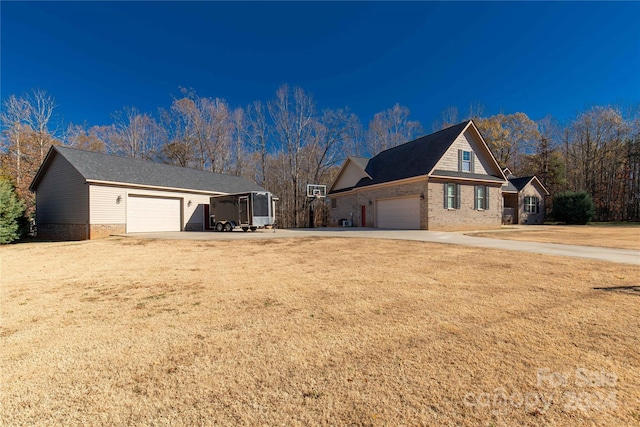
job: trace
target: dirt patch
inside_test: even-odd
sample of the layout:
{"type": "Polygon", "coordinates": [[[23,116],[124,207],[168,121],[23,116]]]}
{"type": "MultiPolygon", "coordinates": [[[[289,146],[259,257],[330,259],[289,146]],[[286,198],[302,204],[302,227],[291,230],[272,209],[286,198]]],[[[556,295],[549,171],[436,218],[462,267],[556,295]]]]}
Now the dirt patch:
{"type": "Polygon", "coordinates": [[[585,225],[583,226],[532,226],[514,231],[506,231],[473,233],[474,236],[499,239],[548,243],[554,243],[612,248],[640,250],[640,225],[585,225]]]}
{"type": "Polygon", "coordinates": [[[640,421],[640,317],[640,298],[633,294],[594,288],[636,288],[640,267],[556,257],[406,241],[318,238],[254,242],[144,241],[112,239],[67,245],[60,243],[24,244],[0,248],[2,266],[0,288],[0,359],[2,382],[0,393],[0,425],[422,425],[634,425],[640,421]]]}

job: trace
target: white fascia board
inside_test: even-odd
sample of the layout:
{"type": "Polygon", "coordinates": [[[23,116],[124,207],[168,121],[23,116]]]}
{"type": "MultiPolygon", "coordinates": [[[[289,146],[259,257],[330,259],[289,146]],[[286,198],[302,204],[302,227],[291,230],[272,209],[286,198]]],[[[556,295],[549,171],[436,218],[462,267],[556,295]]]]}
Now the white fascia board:
{"type": "Polygon", "coordinates": [[[126,187],[143,189],[158,190],[176,192],[199,194],[212,195],[224,195],[229,194],[223,192],[209,191],[181,188],[146,185],[122,182],[106,181],[88,179],[85,181],[89,184],[111,186],[126,187]]]}

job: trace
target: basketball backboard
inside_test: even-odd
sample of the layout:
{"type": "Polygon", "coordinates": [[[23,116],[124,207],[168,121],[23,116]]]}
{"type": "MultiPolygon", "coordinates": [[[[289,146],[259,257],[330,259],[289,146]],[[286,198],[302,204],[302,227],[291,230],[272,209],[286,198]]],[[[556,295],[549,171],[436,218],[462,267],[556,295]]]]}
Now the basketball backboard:
{"type": "Polygon", "coordinates": [[[307,187],[307,197],[320,198],[322,198],[326,197],[326,185],[308,184],[307,187]]]}

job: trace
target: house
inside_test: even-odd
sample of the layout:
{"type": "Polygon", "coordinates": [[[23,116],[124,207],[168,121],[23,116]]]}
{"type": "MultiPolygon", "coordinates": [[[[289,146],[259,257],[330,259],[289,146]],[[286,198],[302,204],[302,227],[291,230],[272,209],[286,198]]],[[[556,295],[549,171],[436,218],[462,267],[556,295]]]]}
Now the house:
{"type": "Polygon", "coordinates": [[[220,174],[180,167],[57,146],[51,146],[30,187],[36,194],[36,222],[39,237],[58,240],[79,240],[100,238],[113,234],[152,231],[170,231],[205,230],[208,225],[209,198],[215,195],[265,190],[245,178],[220,174]]]}
{"type": "Polygon", "coordinates": [[[503,198],[503,224],[542,224],[545,216],[545,197],[550,194],[540,181],[536,176],[515,177],[512,173],[506,168],[504,172],[507,177],[508,181],[502,188],[503,198]]]}
{"type": "Polygon", "coordinates": [[[330,219],[331,225],[351,224],[357,226],[398,229],[455,230],[485,229],[500,228],[502,217],[502,187],[506,181],[505,176],[473,121],[467,121],[384,151],[371,158],[349,157],[342,166],[328,193],[331,200],[330,219]]]}

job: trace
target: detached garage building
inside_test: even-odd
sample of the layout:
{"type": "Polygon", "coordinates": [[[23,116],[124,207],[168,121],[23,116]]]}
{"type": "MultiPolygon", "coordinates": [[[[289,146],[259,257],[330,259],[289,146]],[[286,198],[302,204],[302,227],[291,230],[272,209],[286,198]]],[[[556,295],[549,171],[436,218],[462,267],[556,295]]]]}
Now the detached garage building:
{"type": "Polygon", "coordinates": [[[36,222],[39,237],[58,240],[79,240],[99,238],[122,233],[164,231],[200,231],[207,228],[209,197],[216,195],[266,190],[244,178],[209,172],[57,146],[52,146],[29,188],[36,193],[36,222]]]}

